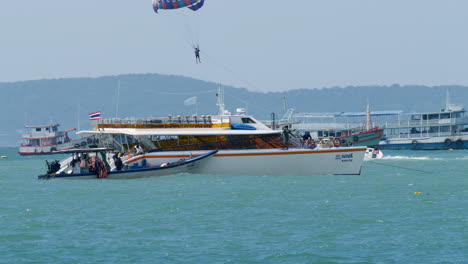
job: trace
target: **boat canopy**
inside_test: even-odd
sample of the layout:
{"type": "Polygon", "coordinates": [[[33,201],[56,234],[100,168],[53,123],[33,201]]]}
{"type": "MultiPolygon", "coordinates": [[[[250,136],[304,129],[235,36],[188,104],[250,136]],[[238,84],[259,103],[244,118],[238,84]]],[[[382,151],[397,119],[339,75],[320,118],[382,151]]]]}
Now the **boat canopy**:
{"type": "Polygon", "coordinates": [[[58,154],[77,153],[88,153],[101,152],[105,152],[112,151],[112,149],[108,148],[72,148],[74,149],[70,149],[55,151],[52,153],[58,154]]]}

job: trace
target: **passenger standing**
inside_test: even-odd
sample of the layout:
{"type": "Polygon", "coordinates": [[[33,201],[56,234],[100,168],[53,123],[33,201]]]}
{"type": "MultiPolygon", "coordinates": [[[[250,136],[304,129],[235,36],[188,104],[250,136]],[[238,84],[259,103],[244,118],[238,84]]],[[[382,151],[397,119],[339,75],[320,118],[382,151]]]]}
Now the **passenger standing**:
{"type": "Polygon", "coordinates": [[[289,126],[285,126],[284,125],[282,134],[283,138],[283,148],[281,149],[286,150],[287,150],[289,145],[289,136],[293,134],[291,132],[288,127],[289,126]]]}
{"type": "Polygon", "coordinates": [[[115,166],[118,171],[122,170],[123,164],[122,159],[121,161],[122,153],[118,152],[120,153],[113,154],[115,155],[113,157],[115,166]]]}

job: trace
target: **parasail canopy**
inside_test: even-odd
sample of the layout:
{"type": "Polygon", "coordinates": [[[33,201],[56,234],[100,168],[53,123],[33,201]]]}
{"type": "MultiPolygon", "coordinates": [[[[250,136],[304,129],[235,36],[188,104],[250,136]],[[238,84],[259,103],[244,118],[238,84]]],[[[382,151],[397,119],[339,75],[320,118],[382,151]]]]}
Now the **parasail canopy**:
{"type": "Polygon", "coordinates": [[[153,8],[156,13],[157,13],[159,9],[174,9],[185,8],[185,7],[189,8],[194,11],[196,11],[202,7],[204,3],[204,0],[153,0],[153,8]]]}

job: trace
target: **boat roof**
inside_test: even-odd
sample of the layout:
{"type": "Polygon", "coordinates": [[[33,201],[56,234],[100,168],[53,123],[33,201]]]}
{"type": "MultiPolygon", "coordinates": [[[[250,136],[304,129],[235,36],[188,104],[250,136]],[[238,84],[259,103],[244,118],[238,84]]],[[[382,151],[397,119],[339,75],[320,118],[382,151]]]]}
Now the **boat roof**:
{"type": "Polygon", "coordinates": [[[257,135],[274,134],[278,134],[282,131],[272,130],[243,130],[220,128],[187,128],[165,129],[144,129],[122,128],[104,128],[106,129],[95,130],[81,131],[76,134],[118,134],[136,136],[143,136],[147,135],[160,136],[209,136],[224,135],[228,136],[243,135],[257,135]]]}
{"type": "MultiPolygon", "coordinates": [[[[330,113],[297,113],[292,117],[299,118],[330,118],[341,117],[366,116],[367,112],[334,112],[330,113]]],[[[371,111],[371,115],[374,116],[399,115],[398,114],[406,113],[402,110],[390,110],[388,111],[371,111]]]]}
{"type": "Polygon", "coordinates": [[[46,125],[38,126],[25,126],[25,128],[40,128],[53,127],[57,127],[61,125],[57,123],[57,124],[46,125]]]}
{"type": "MultiPolygon", "coordinates": [[[[401,114],[406,112],[402,110],[389,110],[387,111],[371,111],[371,115],[374,116],[375,116],[396,115],[401,114]]],[[[367,113],[365,112],[342,112],[336,115],[337,116],[366,116],[367,113]]]]}

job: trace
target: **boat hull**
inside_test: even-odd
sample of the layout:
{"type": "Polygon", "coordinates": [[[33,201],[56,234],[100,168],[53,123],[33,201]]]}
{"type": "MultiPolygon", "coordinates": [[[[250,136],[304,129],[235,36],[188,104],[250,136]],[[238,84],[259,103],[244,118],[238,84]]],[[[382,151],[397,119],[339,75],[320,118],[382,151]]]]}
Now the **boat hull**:
{"type": "Polygon", "coordinates": [[[381,141],[379,145],[379,149],[390,150],[437,150],[460,149],[468,149],[468,135],[464,135],[462,136],[439,137],[421,138],[397,139],[392,139],[381,141]]]}
{"type": "Polygon", "coordinates": [[[368,147],[377,146],[382,138],[384,129],[374,128],[374,129],[358,134],[348,136],[340,137],[341,141],[343,145],[350,144],[353,146],[366,146],[368,147]]]}
{"type": "MultiPolygon", "coordinates": [[[[312,149],[291,149],[287,150],[275,149],[235,150],[221,150],[211,158],[192,171],[192,173],[226,175],[334,175],[356,175],[360,174],[365,152],[367,148],[363,147],[349,147],[351,148],[312,149]]],[[[176,151],[172,152],[152,152],[128,161],[128,165],[145,159],[147,163],[159,163],[164,160],[175,161],[181,158],[185,158],[198,155],[201,151],[176,151]]]]}

